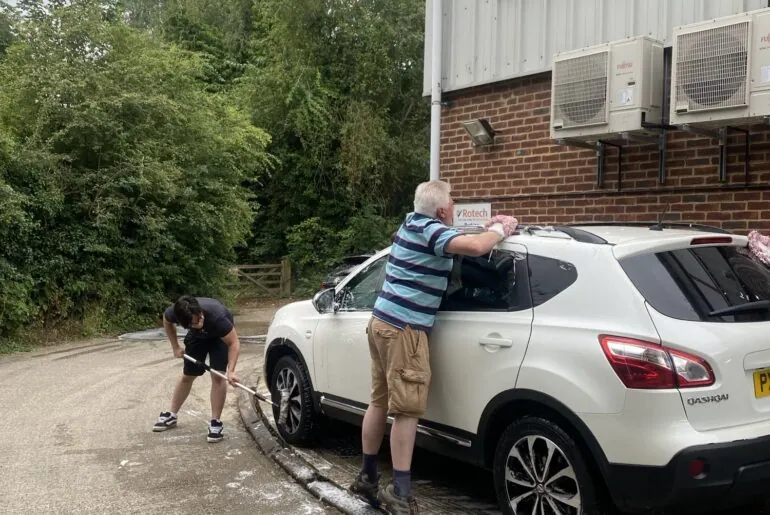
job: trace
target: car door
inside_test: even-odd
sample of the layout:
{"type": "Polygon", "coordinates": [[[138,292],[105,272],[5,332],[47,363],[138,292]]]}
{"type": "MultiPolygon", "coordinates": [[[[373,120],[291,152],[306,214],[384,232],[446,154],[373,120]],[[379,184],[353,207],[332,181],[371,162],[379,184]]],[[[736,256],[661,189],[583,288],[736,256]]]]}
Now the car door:
{"type": "Polygon", "coordinates": [[[425,421],[472,433],[476,433],[483,409],[494,396],[503,391],[514,388],[519,369],[529,342],[533,318],[527,263],[527,248],[520,244],[507,244],[505,249],[495,250],[489,255],[476,258],[461,256],[456,257],[449,286],[442,302],[429,343],[432,378],[425,421]]]}
{"type": "Polygon", "coordinates": [[[384,282],[388,253],[382,256],[359,269],[348,282],[339,288],[337,293],[338,311],[322,316],[316,329],[314,339],[316,352],[322,355],[322,373],[326,376],[324,393],[365,404],[370,401],[370,357],[368,339],[366,331],[375,302],[384,282]]]}

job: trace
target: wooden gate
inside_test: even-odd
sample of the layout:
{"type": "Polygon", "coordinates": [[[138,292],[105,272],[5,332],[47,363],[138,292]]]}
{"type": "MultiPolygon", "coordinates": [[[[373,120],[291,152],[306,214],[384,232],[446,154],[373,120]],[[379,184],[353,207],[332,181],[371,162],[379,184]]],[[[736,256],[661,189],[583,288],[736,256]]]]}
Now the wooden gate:
{"type": "Polygon", "coordinates": [[[293,290],[291,266],[287,259],[278,263],[243,265],[234,265],[230,270],[233,275],[233,282],[229,285],[243,291],[247,291],[261,297],[271,297],[290,296],[293,290]]]}

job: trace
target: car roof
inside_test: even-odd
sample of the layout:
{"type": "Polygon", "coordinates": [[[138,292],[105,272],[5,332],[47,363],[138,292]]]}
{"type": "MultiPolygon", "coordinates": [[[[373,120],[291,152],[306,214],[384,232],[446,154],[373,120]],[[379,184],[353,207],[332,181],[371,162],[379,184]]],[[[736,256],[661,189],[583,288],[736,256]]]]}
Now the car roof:
{"type": "Polygon", "coordinates": [[[586,223],[541,225],[519,225],[516,234],[510,237],[512,241],[521,236],[538,236],[596,244],[622,245],[631,242],[638,244],[645,242],[653,243],[674,238],[682,238],[704,236],[728,235],[740,239],[740,236],[720,228],[692,223],[672,222],[665,223],[647,222],[631,222],[603,223],[590,222],[586,223]]]}
{"type": "Polygon", "coordinates": [[[706,231],[690,229],[685,227],[664,227],[659,230],[654,230],[647,226],[607,225],[598,225],[596,226],[580,227],[580,229],[591,233],[603,239],[608,243],[614,245],[618,245],[630,242],[655,241],[668,238],[673,236],[680,237],[694,237],[703,236],[706,231]]]}

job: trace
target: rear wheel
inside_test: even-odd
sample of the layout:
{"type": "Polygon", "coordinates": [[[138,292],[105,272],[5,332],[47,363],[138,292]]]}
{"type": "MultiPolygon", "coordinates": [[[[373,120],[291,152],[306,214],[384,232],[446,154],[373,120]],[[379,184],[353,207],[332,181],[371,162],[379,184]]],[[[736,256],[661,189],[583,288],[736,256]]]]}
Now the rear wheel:
{"type": "Polygon", "coordinates": [[[548,420],[537,417],[526,417],[513,423],[506,429],[497,445],[493,470],[496,493],[502,512],[511,515],[600,515],[594,482],[585,461],[573,439],[557,425],[548,420]]]}
{"type": "Polygon", "coordinates": [[[285,388],[289,391],[289,406],[285,424],[278,424],[280,412],[278,407],[273,407],[273,413],[278,431],[287,443],[294,445],[308,445],[313,441],[316,416],[313,404],[313,393],[308,374],[303,365],[292,356],[284,356],[278,360],[273,370],[270,388],[273,401],[280,404],[281,390],[285,388]]]}

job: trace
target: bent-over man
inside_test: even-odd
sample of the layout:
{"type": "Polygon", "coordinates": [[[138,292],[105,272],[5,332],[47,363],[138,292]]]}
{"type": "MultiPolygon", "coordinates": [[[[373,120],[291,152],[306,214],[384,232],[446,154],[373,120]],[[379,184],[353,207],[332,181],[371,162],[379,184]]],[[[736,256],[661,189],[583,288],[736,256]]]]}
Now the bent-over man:
{"type": "MultiPolygon", "coordinates": [[[[208,355],[210,368],[225,374],[230,385],[238,381],[235,370],[240,348],[238,336],[233,324],[233,315],[223,304],[212,298],[202,297],[182,296],[164,311],[164,330],[171,344],[173,354],[177,358],[183,358],[184,353],[201,362],[205,362],[208,355]],[[177,337],[176,323],[188,330],[184,340],[184,349],[180,348],[177,337]]],[[[153,428],[155,432],[163,431],[176,426],[178,413],[190,392],[194,380],[205,373],[205,368],[184,359],[183,373],[173,393],[169,411],[161,412],[153,428]]],[[[226,398],[227,382],[221,377],[211,374],[211,418],[207,438],[208,442],[217,442],[223,440],[223,425],[221,417],[226,398]]]]}

